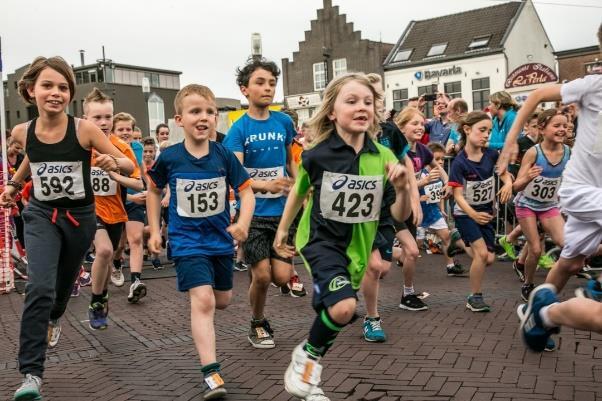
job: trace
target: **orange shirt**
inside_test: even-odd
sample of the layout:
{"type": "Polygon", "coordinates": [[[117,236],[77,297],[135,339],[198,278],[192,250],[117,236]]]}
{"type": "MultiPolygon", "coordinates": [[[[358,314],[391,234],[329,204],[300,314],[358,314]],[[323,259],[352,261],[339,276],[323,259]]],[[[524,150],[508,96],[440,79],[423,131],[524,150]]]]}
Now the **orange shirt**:
{"type": "Polygon", "coordinates": [[[303,150],[303,148],[302,144],[295,140],[293,140],[293,142],[291,146],[291,151],[293,159],[294,162],[298,165],[300,164],[301,160],[301,154],[303,150]]]}
{"type": "MultiPolygon", "coordinates": [[[[97,195],[97,190],[109,190],[112,186],[105,185],[108,181],[95,181],[93,174],[92,181],[92,185],[95,192],[96,211],[96,215],[102,219],[106,224],[114,224],[128,221],[127,214],[124,207],[124,202],[120,185],[111,180],[116,187],[115,193],[110,195],[103,196],[97,195]]],[[[132,178],[140,178],[140,171],[133,151],[129,145],[111,133],[108,137],[112,144],[134,163],[135,168],[133,172],[130,176],[132,178]]],[[[93,155],[91,165],[95,167],[95,158],[93,155]]],[[[103,180],[106,180],[107,176],[103,176],[103,180]]]]}

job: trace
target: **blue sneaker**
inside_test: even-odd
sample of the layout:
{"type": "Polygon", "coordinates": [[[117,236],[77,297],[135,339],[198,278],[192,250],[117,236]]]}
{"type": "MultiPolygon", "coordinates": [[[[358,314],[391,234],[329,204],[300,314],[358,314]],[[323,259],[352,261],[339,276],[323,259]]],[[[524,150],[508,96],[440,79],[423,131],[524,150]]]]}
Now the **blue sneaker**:
{"type": "Polygon", "coordinates": [[[556,344],[554,340],[550,337],[550,339],[549,337],[545,346],[544,351],[548,352],[552,352],[556,350],[556,344]]]}
{"type": "Polygon", "coordinates": [[[558,328],[549,329],[543,326],[543,322],[540,316],[540,312],[543,307],[559,302],[555,291],[555,287],[550,284],[544,284],[535,288],[530,295],[526,310],[524,309],[524,305],[519,305],[517,309],[517,314],[521,320],[520,327],[523,339],[528,347],[535,352],[541,352],[545,349],[551,334],[560,332],[558,328]]]}
{"type": "Polygon", "coordinates": [[[364,339],[369,342],[386,342],[386,336],[381,324],[382,320],[380,318],[373,318],[365,317],[363,325],[364,339]]]}
{"type": "Polygon", "coordinates": [[[89,327],[94,330],[101,330],[107,328],[107,316],[108,314],[103,303],[97,302],[89,306],[88,314],[89,320],[89,327]]]}
{"type": "Polygon", "coordinates": [[[598,302],[602,302],[602,291],[600,290],[600,286],[598,281],[593,279],[589,279],[585,287],[578,288],[574,291],[577,297],[588,298],[598,302]]]}

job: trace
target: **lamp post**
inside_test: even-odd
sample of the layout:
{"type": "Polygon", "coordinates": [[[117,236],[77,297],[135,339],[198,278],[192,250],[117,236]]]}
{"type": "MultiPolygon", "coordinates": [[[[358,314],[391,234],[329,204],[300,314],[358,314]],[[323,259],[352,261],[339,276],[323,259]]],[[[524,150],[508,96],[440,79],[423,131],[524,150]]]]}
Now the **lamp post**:
{"type": "Polygon", "coordinates": [[[147,131],[150,135],[151,131],[150,115],[149,108],[149,102],[150,92],[150,81],[148,77],[143,77],[142,80],[142,90],[145,101],[146,111],[147,115],[148,131],[147,131]]]}
{"type": "Polygon", "coordinates": [[[252,33],[251,37],[251,41],[252,57],[255,60],[261,59],[262,55],[262,47],[261,34],[259,33],[252,33]]]}

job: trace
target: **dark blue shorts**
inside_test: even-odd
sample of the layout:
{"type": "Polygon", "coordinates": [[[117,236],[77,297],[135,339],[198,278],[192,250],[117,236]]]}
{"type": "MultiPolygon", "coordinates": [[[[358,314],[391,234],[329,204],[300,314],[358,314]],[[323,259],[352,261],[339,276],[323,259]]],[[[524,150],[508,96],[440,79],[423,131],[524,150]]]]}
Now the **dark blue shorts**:
{"type": "Polygon", "coordinates": [[[395,238],[396,232],[395,227],[391,225],[382,225],[384,226],[379,226],[376,235],[373,245],[372,249],[374,250],[378,249],[382,259],[391,263],[392,259],[392,250],[395,238]]]}
{"type": "Polygon", "coordinates": [[[137,204],[133,202],[126,202],[125,209],[128,217],[128,221],[133,221],[140,222],[145,224],[145,217],[146,211],[145,206],[137,204]]]}
{"type": "Polygon", "coordinates": [[[488,250],[494,253],[495,245],[495,231],[493,223],[492,221],[484,225],[480,225],[471,218],[464,215],[457,216],[454,216],[456,227],[460,233],[463,240],[468,247],[471,243],[480,239],[484,240],[488,250]]]}
{"type": "Polygon", "coordinates": [[[205,285],[211,285],[215,290],[224,291],[231,290],[233,286],[233,255],[226,255],[210,256],[197,255],[193,256],[189,256],[173,257],[176,269],[177,283],[177,287],[178,291],[185,292],[193,288],[205,285]]]}

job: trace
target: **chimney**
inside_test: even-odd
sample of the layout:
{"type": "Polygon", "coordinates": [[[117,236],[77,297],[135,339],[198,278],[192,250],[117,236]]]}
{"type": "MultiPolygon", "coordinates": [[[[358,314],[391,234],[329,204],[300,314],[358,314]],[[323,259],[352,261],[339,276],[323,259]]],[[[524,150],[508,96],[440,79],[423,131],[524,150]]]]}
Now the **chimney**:
{"type": "Polygon", "coordinates": [[[79,50],[81,63],[81,66],[84,66],[85,64],[85,59],[84,54],[85,56],[85,50],[79,50]]]}

